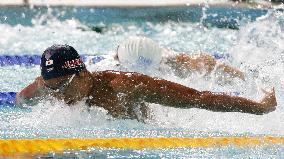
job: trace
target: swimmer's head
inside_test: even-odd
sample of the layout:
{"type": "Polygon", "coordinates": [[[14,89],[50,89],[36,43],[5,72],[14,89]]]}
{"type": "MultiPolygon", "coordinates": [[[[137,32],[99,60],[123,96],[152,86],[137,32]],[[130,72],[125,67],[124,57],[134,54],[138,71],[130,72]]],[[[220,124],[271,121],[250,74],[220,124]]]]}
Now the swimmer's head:
{"type": "Polygon", "coordinates": [[[63,76],[75,74],[80,72],[84,69],[86,68],[85,65],[77,52],[72,46],[66,45],[54,45],[52,46],[47,48],[42,55],[41,60],[41,74],[44,80],[47,80],[63,76]]]}
{"type": "Polygon", "coordinates": [[[160,45],[149,38],[143,37],[130,37],[130,38],[124,41],[118,46],[116,56],[115,58],[121,63],[124,64],[141,65],[145,66],[152,65],[159,65],[162,59],[162,55],[164,50],[160,45]]]}

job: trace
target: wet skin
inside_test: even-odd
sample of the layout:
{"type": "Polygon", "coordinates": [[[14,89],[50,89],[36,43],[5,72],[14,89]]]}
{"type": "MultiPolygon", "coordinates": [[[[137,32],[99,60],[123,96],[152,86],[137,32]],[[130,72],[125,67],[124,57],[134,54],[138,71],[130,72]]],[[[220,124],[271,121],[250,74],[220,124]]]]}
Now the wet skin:
{"type": "MultiPolygon", "coordinates": [[[[223,93],[216,93],[208,91],[200,91],[175,83],[162,79],[149,77],[149,76],[131,72],[107,71],[103,71],[90,73],[89,71],[83,70],[77,75],[73,79],[68,87],[63,91],[61,92],[52,91],[52,95],[60,100],[64,100],[68,104],[73,104],[85,98],[88,106],[97,106],[102,107],[108,111],[112,116],[116,117],[129,118],[133,119],[137,118],[136,108],[139,107],[144,117],[148,117],[148,110],[144,102],[161,104],[161,105],[179,108],[199,108],[213,111],[230,112],[239,112],[257,114],[263,114],[275,110],[277,104],[274,91],[270,92],[266,92],[266,95],[261,102],[253,101],[245,98],[234,96],[230,96],[223,93]]],[[[47,87],[57,88],[62,82],[70,79],[71,75],[69,75],[44,81],[41,77],[38,77],[35,82],[28,86],[18,93],[17,98],[31,98],[35,96],[38,89],[47,87]]]]}

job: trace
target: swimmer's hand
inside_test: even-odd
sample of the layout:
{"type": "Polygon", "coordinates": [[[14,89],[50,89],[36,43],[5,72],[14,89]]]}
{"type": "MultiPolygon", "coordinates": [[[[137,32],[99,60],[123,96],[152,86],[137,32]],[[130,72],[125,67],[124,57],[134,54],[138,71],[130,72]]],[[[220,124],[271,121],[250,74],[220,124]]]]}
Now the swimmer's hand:
{"type": "Polygon", "coordinates": [[[263,89],[262,90],[265,94],[265,96],[261,102],[262,106],[263,105],[262,109],[263,113],[268,113],[275,110],[277,105],[276,97],[275,96],[275,91],[273,87],[272,90],[269,92],[263,89]]]}
{"type": "Polygon", "coordinates": [[[34,82],[29,85],[16,94],[16,99],[15,103],[18,105],[22,104],[26,101],[24,100],[28,100],[37,96],[40,89],[44,87],[44,81],[42,77],[40,76],[41,77],[37,77],[34,82]]]}

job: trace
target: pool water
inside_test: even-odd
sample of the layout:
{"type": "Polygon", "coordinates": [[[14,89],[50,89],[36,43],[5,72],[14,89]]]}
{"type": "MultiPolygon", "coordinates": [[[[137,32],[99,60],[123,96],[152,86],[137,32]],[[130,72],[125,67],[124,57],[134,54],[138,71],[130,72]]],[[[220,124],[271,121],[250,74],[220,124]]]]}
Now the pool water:
{"type": "MultiPolygon", "coordinates": [[[[41,54],[46,47],[55,44],[68,44],[74,46],[81,54],[98,55],[110,55],[114,53],[118,44],[124,39],[130,36],[141,35],[149,37],[161,44],[176,51],[189,53],[198,52],[229,54],[230,58],[223,60],[247,73],[246,82],[235,79],[230,84],[218,83],[218,78],[213,75],[205,79],[198,75],[181,79],[170,73],[166,74],[157,71],[147,72],[152,75],[167,79],[200,90],[206,90],[230,92],[242,92],[242,96],[256,100],[260,100],[263,96],[262,88],[267,89],[275,88],[278,105],[276,111],[263,115],[254,115],[234,112],[228,113],[214,112],[198,109],[183,110],[154,104],[149,104],[155,117],[143,123],[133,120],[114,119],[106,114],[105,110],[95,107],[88,111],[83,101],[72,107],[68,107],[60,101],[52,100],[45,100],[33,106],[27,105],[22,108],[0,107],[0,138],[69,138],[80,137],[84,138],[113,137],[197,137],[218,136],[273,135],[284,136],[284,110],[283,106],[284,80],[284,17],[283,8],[273,9],[253,9],[239,8],[235,9],[220,7],[193,7],[157,8],[143,9],[68,7],[46,8],[6,7],[0,9],[0,54],[14,55],[41,54]]],[[[86,151],[68,151],[62,154],[46,154],[56,158],[72,156],[78,158],[126,158],[130,156],[134,158],[245,158],[249,156],[253,158],[283,158],[283,146],[275,145],[244,149],[232,147],[222,148],[194,149],[137,150],[101,149],[92,148],[86,151]]],[[[12,91],[16,92],[34,80],[40,73],[39,66],[6,66],[0,68],[0,92],[12,91]]],[[[87,64],[88,70],[102,70],[111,68],[114,64],[110,61],[96,64],[87,64]]]]}

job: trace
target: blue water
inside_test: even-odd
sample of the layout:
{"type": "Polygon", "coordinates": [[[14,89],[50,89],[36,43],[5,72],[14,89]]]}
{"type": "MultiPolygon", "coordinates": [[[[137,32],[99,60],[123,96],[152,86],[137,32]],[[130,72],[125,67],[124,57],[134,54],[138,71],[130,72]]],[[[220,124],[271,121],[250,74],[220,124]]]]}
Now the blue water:
{"type": "MultiPolygon", "coordinates": [[[[162,45],[178,52],[206,52],[211,54],[215,52],[229,54],[230,58],[224,61],[243,70],[247,75],[247,81],[233,80],[229,84],[219,83],[217,76],[213,75],[206,79],[198,75],[192,76],[182,79],[170,73],[163,73],[153,70],[147,73],[201,90],[223,91],[227,92],[234,91],[243,92],[243,96],[259,101],[263,95],[261,88],[269,89],[275,87],[278,105],[276,111],[260,116],[234,112],[230,113],[213,112],[197,109],[182,110],[154,104],[149,104],[155,117],[145,123],[141,123],[135,120],[124,120],[114,119],[106,114],[104,109],[93,107],[89,113],[83,101],[72,108],[63,103],[52,99],[43,101],[33,106],[27,105],[23,108],[0,108],[0,138],[29,138],[86,137],[90,138],[97,137],[190,137],[264,135],[284,136],[284,110],[283,106],[284,64],[284,15],[281,9],[252,9],[240,8],[204,7],[149,8],[134,9],[118,8],[92,8],[82,7],[76,8],[68,7],[46,8],[6,7],[0,8],[0,54],[16,55],[33,54],[40,55],[43,50],[54,43],[66,43],[75,47],[80,53],[92,55],[98,54],[109,55],[113,54],[118,44],[125,38],[135,35],[142,35],[150,37],[162,45]]],[[[85,151],[67,152],[63,154],[47,154],[57,158],[64,157],[89,158],[140,158],[283,158],[283,146],[276,145],[244,149],[232,147],[225,148],[146,150],[92,149],[85,151]]],[[[33,81],[40,73],[39,66],[6,66],[0,68],[0,91],[17,91],[33,81]]],[[[110,60],[97,64],[87,64],[88,70],[99,70],[112,69],[115,63],[110,60]]]]}
{"type": "MultiPolygon", "coordinates": [[[[266,14],[268,9],[253,9],[242,7],[237,8],[233,7],[206,7],[195,5],[196,6],[176,7],[172,7],[128,8],[109,8],[99,7],[95,8],[89,7],[52,7],[52,15],[56,16],[58,20],[63,21],[69,19],[78,19],[82,23],[86,25],[93,26],[100,23],[108,24],[115,23],[126,23],[132,22],[142,24],[146,21],[149,21],[158,23],[171,21],[178,22],[200,22],[201,18],[203,18],[203,24],[213,26],[224,28],[236,28],[240,25],[240,21],[244,20],[249,21],[254,21],[256,18],[266,14]],[[202,17],[204,12],[206,13],[206,17],[202,17]],[[135,21],[131,20],[135,18],[135,21]]],[[[34,25],[32,19],[50,12],[50,8],[44,7],[28,7],[24,6],[22,7],[2,7],[0,13],[0,23],[7,23],[11,25],[15,25],[20,24],[28,26],[34,25]]]]}

